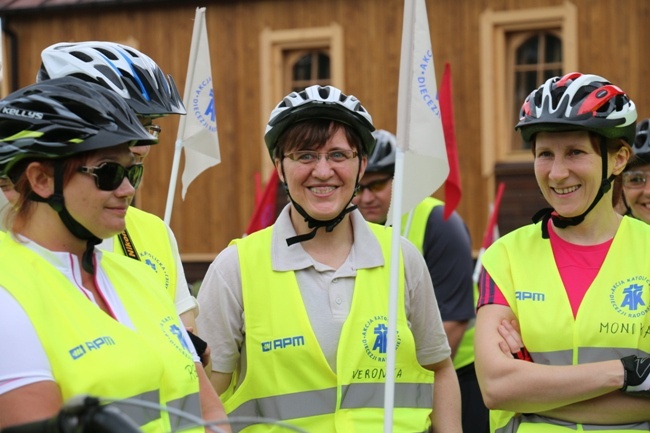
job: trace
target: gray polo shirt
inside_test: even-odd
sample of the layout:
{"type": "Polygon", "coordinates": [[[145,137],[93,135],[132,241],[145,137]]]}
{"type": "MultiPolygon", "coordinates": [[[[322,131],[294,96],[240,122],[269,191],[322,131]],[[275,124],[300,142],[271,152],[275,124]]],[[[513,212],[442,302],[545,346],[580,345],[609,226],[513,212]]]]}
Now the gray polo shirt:
{"type": "MultiPolygon", "coordinates": [[[[287,205],[274,223],[271,251],[273,270],[295,272],[311,325],[327,360],[334,371],[336,371],[336,353],[341,329],[350,311],[357,269],[383,266],[384,260],[378,241],[357,209],[349,214],[353,225],[354,243],[347,259],[337,270],[316,261],[307,254],[300,243],[287,247],[286,239],[296,235],[289,215],[291,205],[287,205]]],[[[233,373],[240,359],[240,352],[244,352],[245,327],[238,253],[234,244],[223,250],[210,266],[199,290],[198,298],[203,313],[197,318],[197,326],[201,335],[211,347],[212,369],[222,373],[233,373]]],[[[415,339],[419,364],[428,365],[441,361],[451,354],[434,294],[431,278],[421,253],[405,238],[402,238],[401,246],[405,263],[406,288],[405,288],[405,306],[409,325],[415,339]]],[[[242,372],[245,371],[245,353],[241,353],[242,372]]]]}

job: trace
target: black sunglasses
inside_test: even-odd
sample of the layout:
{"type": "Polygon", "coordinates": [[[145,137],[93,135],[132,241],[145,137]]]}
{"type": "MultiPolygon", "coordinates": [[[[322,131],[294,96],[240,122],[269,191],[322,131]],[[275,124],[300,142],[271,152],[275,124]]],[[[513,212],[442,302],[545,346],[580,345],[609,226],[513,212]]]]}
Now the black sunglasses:
{"type": "Polygon", "coordinates": [[[141,182],[144,170],[143,164],[134,164],[129,167],[125,167],[115,162],[105,162],[96,167],[89,167],[83,166],[78,169],[79,172],[89,174],[95,177],[95,182],[98,189],[105,191],[114,191],[120,186],[125,177],[127,178],[130,183],[134,188],[138,188],[141,182]]]}

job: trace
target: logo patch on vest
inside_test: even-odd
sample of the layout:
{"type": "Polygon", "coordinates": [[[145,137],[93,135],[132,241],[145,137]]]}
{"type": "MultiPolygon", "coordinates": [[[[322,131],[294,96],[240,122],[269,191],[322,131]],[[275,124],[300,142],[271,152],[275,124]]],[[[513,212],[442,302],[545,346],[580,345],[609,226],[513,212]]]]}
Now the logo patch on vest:
{"type": "Polygon", "coordinates": [[[304,336],[300,335],[300,336],[287,337],[261,342],[262,352],[267,352],[280,349],[285,349],[291,347],[305,346],[304,336]]]}
{"type": "Polygon", "coordinates": [[[73,360],[77,360],[86,354],[94,350],[98,350],[106,346],[110,346],[115,345],[115,341],[111,337],[107,336],[102,336],[95,339],[91,341],[86,341],[76,346],[69,350],[69,353],[73,360]]]}
{"type": "Polygon", "coordinates": [[[164,279],[165,289],[169,288],[170,282],[170,277],[166,267],[160,260],[149,252],[145,251],[140,254],[141,261],[150,267],[157,274],[161,274],[164,279]]]}
{"type": "Polygon", "coordinates": [[[191,359],[191,354],[190,349],[187,343],[183,337],[182,330],[176,320],[169,315],[160,321],[160,327],[165,335],[173,346],[182,353],[182,354],[191,359]]]}
{"type": "MultiPolygon", "coordinates": [[[[363,327],[362,334],[362,342],[366,355],[374,361],[385,362],[386,359],[388,328],[388,318],[385,316],[374,316],[366,321],[363,327]]],[[[396,350],[400,345],[401,339],[398,332],[396,339],[396,350]]]]}
{"type": "Polygon", "coordinates": [[[627,318],[633,319],[645,316],[650,308],[647,301],[648,288],[650,285],[650,278],[638,275],[617,282],[611,287],[609,297],[610,303],[616,312],[627,318]]]}

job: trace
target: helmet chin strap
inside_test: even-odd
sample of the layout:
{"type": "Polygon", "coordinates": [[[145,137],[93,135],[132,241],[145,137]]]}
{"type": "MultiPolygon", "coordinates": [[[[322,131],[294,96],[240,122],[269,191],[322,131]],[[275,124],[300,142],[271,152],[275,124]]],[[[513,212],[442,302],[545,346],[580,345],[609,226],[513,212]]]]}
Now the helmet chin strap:
{"type": "Polygon", "coordinates": [[[63,192],[63,168],[61,160],[54,160],[54,193],[46,199],[33,192],[30,193],[28,198],[34,201],[46,203],[56,211],[66,228],[77,238],[87,241],[86,249],[82,257],[82,268],[90,274],[94,274],[94,269],[93,256],[94,246],[102,242],[102,239],[98,238],[82,225],[73,218],[65,207],[63,192]]]}
{"type": "Polygon", "coordinates": [[[607,168],[608,170],[606,139],[601,136],[600,147],[602,162],[602,167],[601,184],[596,196],[591,204],[586,211],[579,215],[574,217],[564,217],[556,213],[553,208],[544,208],[537,212],[532,218],[534,223],[541,221],[542,238],[549,239],[548,226],[548,220],[551,219],[555,227],[562,229],[571,226],[575,226],[582,223],[587,214],[595,207],[603,196],[610,190],[612,183],[615,177],[614,173],[607,178],[607,168]]]}
{"type": "MultiPolygon", "coordinates": [[[[334,218],[325,221],[316,219],[310,216],[304,209],[304,208],[294,201],[289,191],[287,183],[283,181],[282,186],[293,206],[304,219],[310,229],[314,229],[311,232],[286,239],[287,246],[313,239],[316,236],[318,228],[325,227],[326,232],[332,232],[335,227],[342,221],[347,214],[357,209],[356,205],[348,206],[357,193],[359,188],[359,176],[361,165],[361,159],[359,159],[359,171],[358,171],[353,194],[342,211],[334,218]]],[[[284,167],[282,166],[283,177],[286,179],[284,175],[284,167]]]]}

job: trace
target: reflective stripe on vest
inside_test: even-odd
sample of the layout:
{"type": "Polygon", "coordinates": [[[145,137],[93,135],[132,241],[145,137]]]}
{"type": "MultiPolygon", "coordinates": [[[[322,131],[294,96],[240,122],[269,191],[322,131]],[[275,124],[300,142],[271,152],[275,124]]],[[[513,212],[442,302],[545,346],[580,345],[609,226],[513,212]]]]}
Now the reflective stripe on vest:
{"type": "Polygon", "coordinates": [[[124,414],[137,424],[141,426],[161,417],[161,410],[143,406],[138,404],[140,402],[148,403],[151,405],[160,405],[160,394],[158,390],[156,390],[129,397],[131,398],[111,402],[111,405],[115,406],[124,414]]]}
{"type": "MultiPolygon", "coordinates": [[[[483,256],[483,265],[507,300],[520,325],[522,338],[534,361],[539,364],[558,365],[571,365],[617,359],[630,354],[645,356],[650,352],[650,264],[650,226],[624,216],[599,272],[586,292],[575,319],[548,240],[541,238],[538,225],[530,225],[507,234],[490,247],[483,256]]],[[[508,411],[491,411],[491,431],[527,432],[526,425],[545,423],[544,431],[549,433],[576,430],[597,430],[603,432],[622,432],[643,429],[643,424],[598,426],[553,422],[541,417],[526,422],[517,427],[520,418],[508,411]],[[515,429],[502,430],[508,426],[515,429]]]]}
{"type": "Polygon", "coordinates": [[[201,410],[200,398],[199,393],[194,393],[178,399],[167,402],[167,407],[176,411],[170,411],[168,412],[172,431],[183,430],[195,425],[194,421],[189,420],[186,415],[190,415],[200,419],[202,415],[201,410]],[[183,416],[173,412],[181,410],[183,416]]]}
{"type": "MultiPolygon", "coordinates": [[[[7,236],[0,243],[0,284],[18,301],[29,316],[42,344],[51,366],[53,377],[60,389],[64,401],[79,395],[91,395],[100,398],[124,401],[122,407],[136,418],[143,431],[149,433],[165,433],[169,431],[169,415],[156,410],[145,411],[125,406],[127,399],[143,399],[160,405],[197,394],[199,389],[198,379],[188,375],[188,368],[196,368],[191,355],[180,336],[180,323],[172,303],[153,274],[140,262],[108,252],[101,254],[101,265],[112,284],[137,332],[122,324],[91,304],[84,294],[58,270],[38,254],[7,236]],[[31,272],[11,272],[18,267],[23,267],[31,272]]],[[[192,413],[199,413],[201,408],[194,403],[199,400],[192,397],[192,413]]],[[[198,427],[189,431],[202,433],[204,428],[198,427]]]]}
{"type": "MultiPolygon", "coordinates": [[[[267,426],[237,422],[236,416],[253,416],[277,419],[314,433],[349,432],[377,432],[383,425],[383,406],[385,358],[375,346],[380,330],[385,328],[388,302],[387,291],[378,291],[377,287],[386,287],[390,270],[389,266],[357,270],[351,312],[342,329],[337,352],[337,375],[333,373],[321,351],[309,321],[294,273],[272,271],[271,254],[272,227],[236,241],[242,276],[242,293],[245,314],[247,370],[241,385],[224,402],[235,432],[247,425],[246,431],[269,431],[267,426]]],[[[399,346],[396,355],[396,389],[394,417],[397,432],[427,431],[433,398],[432,373],[419,365],[415,356],[415,346],[405,317],[403,267],[400,262],[398,321],[399,346]]],[[[387,264],[390,259],[390,229],[371,225],[382,247],[387,264]]]]}
{"type": "MultiPolygon", "coordinates": [[[[264,417],[279,420],[288,420],[301,417],[331,414],[336,410],[336,388],[325,389],[251,400],[243,404],[229,414],[230,418],[245,417],[264,417]]],[[[385,384],[354,384],[343,387],[341,408],[348,409],[379,408],[383,409],[385,384]]],[[[433,402],[431,388],[420,384],[412,384],[396,383],[394,394],[394,407],[407,408],[415,407],[426,408],[432,408],[433,402]]],[[[254,423],[252,421],[244,423],[237,422],[239,430],[254,423]]]]}
{"type": "MultiPolygon", "coordinates": [[[[424,254],[424,243],[427,224],[430,215],[434,208],[440,206],[444,206],[444,202],[432,197],[427,197],[414,208],[408,226],[408,232],[402,234],[406,237],[417,247],[421,254],[424,254]]],[[[468,321],[467,327],[460,341],[453,360],[454,368],[457,370],[468,365],[473,363],[475,359],[474,354],[474,349],[475,319],[468,321]]],[[[407,228],[407,222],[409,218],[409,214],[402,216],[402,221],[403,233],[407,228]]],[[[475,305],[478,299],[478,290],[475,284],[473,288],[475,305]]]]}
{"type": "Polygon", "coordinates": [[[495,433],[510,433],[515,432],[519,433],[536,432],[541,432],[540,425],[543,425],[543,433],[554,433],[584,431],[590,431],[602,433],[624,433],[634,431],[639,431],[646,432],[650,431],[650,422],[645,422],[612,426],[608,426],[588,424],[581,424],[579,430],[576,424],[548,418],[533,414],[524,414],[511,419],[506,426],[496,429],[495,433]]]}

